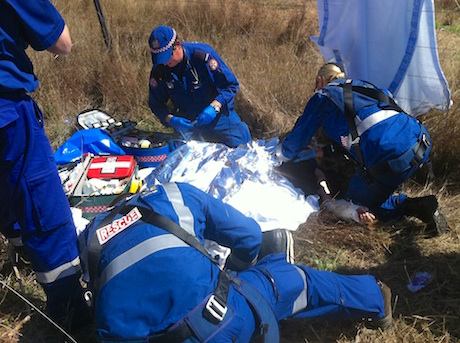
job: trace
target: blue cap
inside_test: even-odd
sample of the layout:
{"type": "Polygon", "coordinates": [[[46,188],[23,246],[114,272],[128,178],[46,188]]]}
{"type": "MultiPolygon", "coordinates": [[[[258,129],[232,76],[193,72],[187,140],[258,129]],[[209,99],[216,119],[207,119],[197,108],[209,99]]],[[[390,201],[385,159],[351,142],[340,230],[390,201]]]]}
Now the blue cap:
{"type": "Polygon", "coordinates": [[[151,50],[152,56],[152,61],[154,65],[166,64],[171,59],[172,53],[172,47],[175,42],[177,37],[176,32],[173,28],[166,26],[157,26],[152,32],[149,39],[149,45],[151,50]]]}

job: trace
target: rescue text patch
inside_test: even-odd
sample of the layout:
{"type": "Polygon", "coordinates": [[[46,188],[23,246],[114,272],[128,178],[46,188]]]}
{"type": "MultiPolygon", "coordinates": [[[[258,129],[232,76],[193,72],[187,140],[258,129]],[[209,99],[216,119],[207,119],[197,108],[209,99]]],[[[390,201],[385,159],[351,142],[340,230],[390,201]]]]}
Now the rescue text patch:
{"type": "Polygon", "coordinates": [[[134,207],[129,213],[107,225],[97,230],[96,233],[100,245],[104,244],[116,235],[124,230],[142,218],[141,214],[137,207],[134,207]]]}

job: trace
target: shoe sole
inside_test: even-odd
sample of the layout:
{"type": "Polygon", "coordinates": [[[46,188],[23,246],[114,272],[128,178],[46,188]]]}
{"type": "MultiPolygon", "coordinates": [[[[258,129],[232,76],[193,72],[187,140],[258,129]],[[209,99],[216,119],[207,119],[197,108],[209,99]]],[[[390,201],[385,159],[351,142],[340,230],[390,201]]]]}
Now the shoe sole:
{"type": "Polygon", "coordinates": [[[433,214],[432,219],[427,225],[426,230],[430,233],[436,234],[440,236],[447,232],[449,228],[447,221],[444,215],[438,210],[436,210],[433,214]]]}

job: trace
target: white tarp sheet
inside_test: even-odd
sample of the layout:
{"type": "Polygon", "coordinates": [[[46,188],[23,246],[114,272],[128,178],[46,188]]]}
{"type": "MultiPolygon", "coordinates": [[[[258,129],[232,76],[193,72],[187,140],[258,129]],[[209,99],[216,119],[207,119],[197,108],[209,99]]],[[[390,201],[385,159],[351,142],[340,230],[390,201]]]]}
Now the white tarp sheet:
{"type": "Polygon", "coordinates": [[[318,0],[319,36],[310,38],[315,42],[326,61],[343,64],[348,77],[368,81],[381,88],[386,88],[392,92],[400,106],[408,113],[414,116],[425,113],[431,109],[447,110],[451,105],[451,94],[439,62],[435,29],[433,0],[318,0]]]}

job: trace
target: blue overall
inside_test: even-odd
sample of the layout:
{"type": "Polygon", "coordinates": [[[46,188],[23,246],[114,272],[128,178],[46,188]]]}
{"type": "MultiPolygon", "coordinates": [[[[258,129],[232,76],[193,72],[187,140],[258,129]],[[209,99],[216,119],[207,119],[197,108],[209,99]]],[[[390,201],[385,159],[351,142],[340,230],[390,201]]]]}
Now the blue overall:
{"type": "MultiPolygon", "coordinates": [[[[406,198],[405,194],[393,194],[428,158],[431,148],[430,136],[425,126],[412,117],[403,112],[396,111],[386,104],[372,98],[353,92],[355,119],[360,137],[360,143],[364,164],[368,172],[359,167],[352,177],[348,185],[345,198],[357,204],[366,206],[382,220],[388,220],[397,219],[404,215],[403,204],[406,198]],[[416,151],[422,151],[420,158],[415,158],[416,151]],[[424,150],[417,150],[420,146],[424,150]]],[[[319,127],[323,127],[328,137],[348,150],[351,156],[359,163],[359,160],[351,143],[350,131],[344,112],[343,88],[339,86],[346,80],[336,80],[320,90],[309,100],[302,115],[298,120],[293,129],[287,136],[282,144],[283,155],[288,158],[292,158],[308,146],[312,137],[319,127]]],[[[353,80],[352,85],[374,88],[374,86],[364,81],[353,80]]]]}
{"type": "MultiPolygon", "coordinates": [[[[95,325],[99,340],[105,342],[117,341],[144,342],[146,337],[151,337],[163,332],[188,316],[216,289],[220,269],[203,254],[174,235],[151,224],[146,224],[133,207],[128,214],[116,214],[111,224],[99,226],[108,214],[100,214],[87,228],[80,237],[80,245],[82,264],[85,271],[85,280],[89,281],[87,272],[89,246],[95,234],[102,247],[97,264],[97,281],[93,280],[96,298],[95,315],[95,325]]],[[[329,272],[313,270],[307,267],[288,263],[284,254],[266,256],[254,266],[238,274],[233,272],[241,281],[254,287],[269,303],[277,319],[325,316],[329,318],[341,318],[384,317],[383,299],[375,279],[371,276],[343,276],[329,272]]],[[[152,188],[148,191],[129,200],[128,204],[138,206],[148,205],[156,211],[177,223],[201,242],[207,238],[229,247],[237,259],[250,265],[258,255],[262,235],[258,224],[230,206],[189,184],[181,183],[167,183],[152,188]]],[[[249,342],[257,327],[254,315],[245,297],[239,291],[239,287],[231,284],[227,304],[233,316],[216,332],[207,337],[207,342],[249,342]]],[[[194,337],[186,342],[197,342],[194,337]]],[[[203,334],[203,328],[197,334],[203,334]]]]}
{"type": "Polygon", "coordinates": [[[248,127],[240,118],[234,108],[234,100],[239,87],[237,79],[215,50],[205,43],[191,43],[183,42],[182,46],[184,54],[184,60],[174,67],[160,66],[163,70],[160,76],[156,75],[153,68],[150,76],[149,91],[149,105],[152,111],[164,125],[168,125],[165,120],[169,113],[188,119],[193,122],[202,111],[215,99],[222,104],[222,109],[215,119],[208,125],[196,126],[189,132],[185,133],[186,138],[225,144],[233,148],[241,144],[246,144],[252,140],[248,127]],[[167,105],[168,100],[172,100],[174,108],[170,110],[167,105]]]}
{"type": "Polygon", "coordinates": [[[28,45],[37,50],[47,49],[60,37],[65,25],[64,21],[53,5],[48,1],[5,0],[0,2],[0,185],[2,195],[0,199],[0,230],[8,237],[22,236],[25,250],[36,273],[36,279],[43,287],[47,296],[47,309],[50,315],[56,318],[65,315],[67,302],[79,289],[80,264],[76,242],[76,233],[68,201],[63,190],[54,159],[52,149],[44,129],[43,115],[35,102],[28,94],[37,88],[38,81],[33,72],[33,66],[25,52],[28,45]]]}

